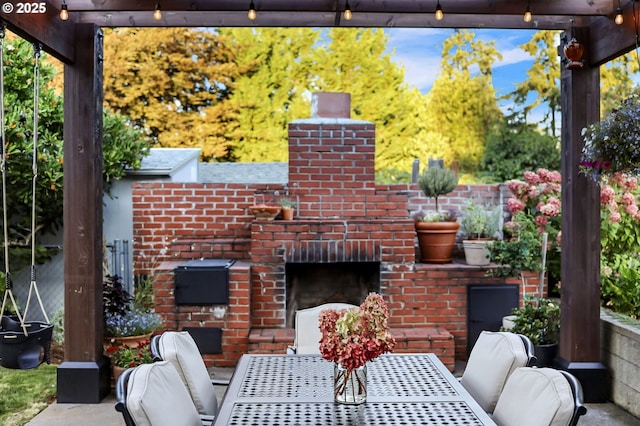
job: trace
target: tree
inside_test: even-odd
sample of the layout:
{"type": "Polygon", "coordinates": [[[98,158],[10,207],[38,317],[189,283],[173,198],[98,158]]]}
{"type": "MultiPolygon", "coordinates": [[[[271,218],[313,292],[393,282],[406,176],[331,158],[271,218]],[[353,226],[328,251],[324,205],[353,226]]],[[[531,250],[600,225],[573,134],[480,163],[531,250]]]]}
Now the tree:
{"type": "Polygon", "coordinates": [[[127,116],[156,144],[165,147],[201,147],[203,159],[229,160],[233,158],[233,147],[242,134],[237,121],[237,111],[229,100],[236,79],[243,73],[235,62],[235,53],[230,42],[213,32],[184,28],[120,28],[105,31],[105,64],[104,68],[105,102],[110,108],[127,116]]]}
{"type": "Polygon", "coordinates": [[[557,139],[538,130],[536,125],[528,123],[522,120],[510,119],[496,126],[487,137],[484,157],[481,169],[481,175],[485,181],[496,182],[504,182],[521,177],[525,171],[537,170],[539,168],[554,170],[560,170],[560,151],[557,139]]]}
{"type": "Polygon", "coordinates": [[[458,159],[462,171],[473,172],[479,167],[484,153],[484,140],[491,129],[502,117],[496,101],[495,91],[491,80],[493,63],[501,57],[493,42],[476,41],[474,33],[463,30],[454,32],[443,44],[442,57],[439,74],[427,97],[428,131],[437,136],[443,146],[441,156],[447,163],[458,159]]]}
{"type": "MultiPolygon", "coordinates": [[[[634,83],[630,75],[638,72],[639,63],[633,58],[631,52],[606,63],[600,67],[601,97],[600,101],[601,111],[601,116],[604,116],[621,103],[622,100],[629,97],[633,93],[634,87],[634,83]]],[[[633,56],[637,55],[634,52],[633,56]]]]}
{"type": "Polygon", "coordinates": [[[306,28],[229,28],[220,30],[220,34],[230,41],[236,54],[237,65],[248,71],[237,77],[234,83],[234,89],[229,99],[237,113],[237,123],[242,132],[242,136],[234,150],[234,154],[238,161],[288,161],[288,139],[287,126],[292,120],[309,117],[310,105],[308,94],[311,84],[310,72],[313,65],[312,51],[319,38],[319,31],[306,28]]]}
{"type": "MultiPolygon", "coordinates": [[[[31,263],[31,228],[33,127],[34,96],[33,91],[34,52],[31,44],[19,38],[13,38],[5,49],[5,73],[4,77],[5,113],[6,161],[5,165],[6,175],[7,206],[9,226],[7,230],[10,249],[10,261],[14,269],[31,263]]],[[[62,225],[63,210],[63,100],[49,84],[54,76],[54,69],[46,55],[42,55],[40,66],[39,112],[36,202],[36,225],[37,235],[52,233],[62,225]]],[[[139,167],[141,158],[148,152],[148,143],[123,118],[106,113],[104,119],[104,176],[105,182],[122,176],[125,167],[139,167]]],[[[55,253],[55,249],[37,246],[37,262],[41,263],[55,253]]],[[[4,252],[0,256],[4,262],[4,252]]]]}
{"type": "Polygon", "coordinates": [[[527,76],[526,80],[516,85],[516,90],[509,95],[517,105],[523,106],[525,119],[533,109],[543,104],[547,105],[548,109],[545,113],[542,121],[549,133],[555,137],[557,136],[557,117],[560,112],[561,105],[560,80],[560,59],[557,52],[558,31],[545,31],[535,32],[530,41],[520,46],[524,50],[534,58],[534,62],[530,69],[526,72],[527,76]],[[530,92],[536,93],[536,98],[528,104],[530,92]]]}

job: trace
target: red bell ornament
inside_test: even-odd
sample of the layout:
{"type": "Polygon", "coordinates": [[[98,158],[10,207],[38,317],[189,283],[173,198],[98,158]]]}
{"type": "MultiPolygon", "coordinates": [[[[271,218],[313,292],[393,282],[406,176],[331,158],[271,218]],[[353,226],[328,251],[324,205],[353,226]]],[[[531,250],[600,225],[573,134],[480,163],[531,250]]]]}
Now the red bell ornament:
{"type": "Polygon", "coordinates": [[[573,38],[565,45],[563,50],[565,55],[569,62],[565,67],[569,70],[573,70],[582,69],[583,65],[582,58],[584,51],[584,46],[580,43],[574,38],[573,38]]]}

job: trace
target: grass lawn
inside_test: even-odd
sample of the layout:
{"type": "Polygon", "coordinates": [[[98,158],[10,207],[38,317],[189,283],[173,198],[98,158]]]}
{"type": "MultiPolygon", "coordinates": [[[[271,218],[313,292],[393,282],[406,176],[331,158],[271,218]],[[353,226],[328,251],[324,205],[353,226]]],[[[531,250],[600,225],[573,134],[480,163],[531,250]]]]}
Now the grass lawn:
{"type": "Polygon", "coordinates": [[[9,426],[18,426],[26,423],[56,399],[56,373],[57,365],[43,364],[36,368],[27,370],[17,370],[0,367],[0,425],[9,426]]]}

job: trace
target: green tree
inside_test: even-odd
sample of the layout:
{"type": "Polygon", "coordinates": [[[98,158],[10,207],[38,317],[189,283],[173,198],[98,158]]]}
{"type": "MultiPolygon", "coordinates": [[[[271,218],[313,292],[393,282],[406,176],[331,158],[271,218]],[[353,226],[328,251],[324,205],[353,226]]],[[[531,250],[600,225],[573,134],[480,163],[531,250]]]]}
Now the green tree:
{"type": "Polygon", "coordinates": [[[236,79],[243,71],[235,64],[235,53],[230,42],[211,31],[182,28],[119,28],[105,31],[105,61],[104,70],[105,102],[110,108],[127,116],[156,144],[165,147],[196,147],[201,149],[203,159],[229,160],[233,158],[234,145],[241,135],[237,119],[237,111],[229,100],[236,79]]]}
{"type": "Polygon", "coordinates": [[[308,96],[311,83],[310,74],[313,63],[312,51],[319,38],[319,31],[308,28],[229,28],[220,30],[220,34],[230,41],[236,54],[236,63],[247,72],[235,78],[234,89],[230,96],[230,101],[237,112],[237,125],[244,131],[234,151],[237,161],[288,161],[288,137],[287,126],[292,120],[309,117],[310,107],[308,96]]]}
{"type": "MultiPolygon", "coordinates": [[[[33,75],[34,53],[32,44],[13,36],[4,50],[4,77],[5,113],[6,161],[5,165],[6,175],[7,206],[9,226],[7,230],[10,249],[10,261],[13,269],[29,264],[31,255],[31,230],[33,126],[34,96],[33,75]]],[[[47,55],[43,54],[40,63],[39,111],[36,201],[36,225],[37,235],[54,232],[62,225],[63,211],[63,100],[49,84],[54,76],[54,69],[47,55]]],[[[139,167],[141,158],[148,152],[148,145],[139,132],[132,129],[125,119],[106,112],[104,119],[104,182],[121,177],[125,167],[139,167]]],[[[37,261],[42,262],[48,259],[56,250],[38,246],[37,261]]],[[[0,258],[4,264],[4,253],[0,253],[0,258]]]]}
{"type": "Polygon", "coordinates": [[[600,98],[601,115],[604,116],[621,103],[622,100],[629,97],[632,93],[634,89],[634,84],[631,75],[638,72],[639,64],[635,57],[636,53],[630,53],[608,62],[600,67],[601,99],[600,98]]]}
{"type": "Polygon", "coordinates": [[[480,175],[484,181],[495,182],[505,182],[512,179],[519,179],[525,171],[530,171],[545,168],[551,170],[560,170],[560,151],[557,139],[545,133],[540,132],[535,124],[526,123],[522,120],[510,119],[494,127],[487,137],[484,157],[480,175]]]}
{"type": "Polygon", "coordinates": [[[485,42],[475,39],[474,33],[464,30],[454,32],[443,44],[442,57],[439,74],[427,98],[428,130],[431,134],[431,138],[443,147],[440,156],[448,163],[458,159],[462,171],[472,172],[478,169],[484,153],[484,141],[491,128],[502,119],[502,114],[498,108],[495,91],[492,82],[492,65],[502,57],[492,42],[485,42]]]}

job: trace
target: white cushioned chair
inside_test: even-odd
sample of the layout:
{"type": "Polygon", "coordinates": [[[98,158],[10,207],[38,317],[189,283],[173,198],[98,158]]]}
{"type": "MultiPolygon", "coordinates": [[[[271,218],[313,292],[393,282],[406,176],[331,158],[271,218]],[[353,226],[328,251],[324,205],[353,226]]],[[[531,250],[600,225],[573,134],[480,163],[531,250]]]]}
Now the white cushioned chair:
{"type": "Polygon", "coordinates": [[[500,426],[565,426],[576,425],[580,416],[586,413],[586,409],[582,404],[582,391],[579,381],[570,373],[549,368],[539,368],[523,367],[518,369],[509,377],[493,413],[493,419],[500,426]]]}
{"type": "Polygon", "coordinates": [[[326,309],[342,310],[349,309],[358,308],[358,306],[345,303],[329,303],[305,309],[297,310],[295,314],[295,333],[294,346],[288,349],[288,353],[303,354],[320,354],[319,345],[320,347],[321,333],[319,327],[319,316],[321,312],[326,309]]]}
{"type": "Polygon", "coordinates": [[[532,352],[533,346],[528,338],[520,335],[508,332],[500,332],[482,331],[471,352],[460,382],[486,412],[492,413],[505,384],[511,373],[517,368],[527,366],[535,359],[532,352]]]}
{"type": "Polygon", "coordinates": [[[200,414],[213,416],[217,415],[218,403],[211,378],[197,346],[189,332],[168,331],[152,338],[151,349],[154,359],[168,361],[174,366],[187,389],[195,406],[200,414]]]}
{"type": "Polygon", "coordinates": [[[167,360],[150,364],[143,364],[125,371],[118,379],[116,386],[116,401],[115,409],[122,413],[127,426],[173,426],[177,425],[192,426],[212,425],[213,417],[201,417],[195,407],[188,392],[174,367],[167,360]]]}

